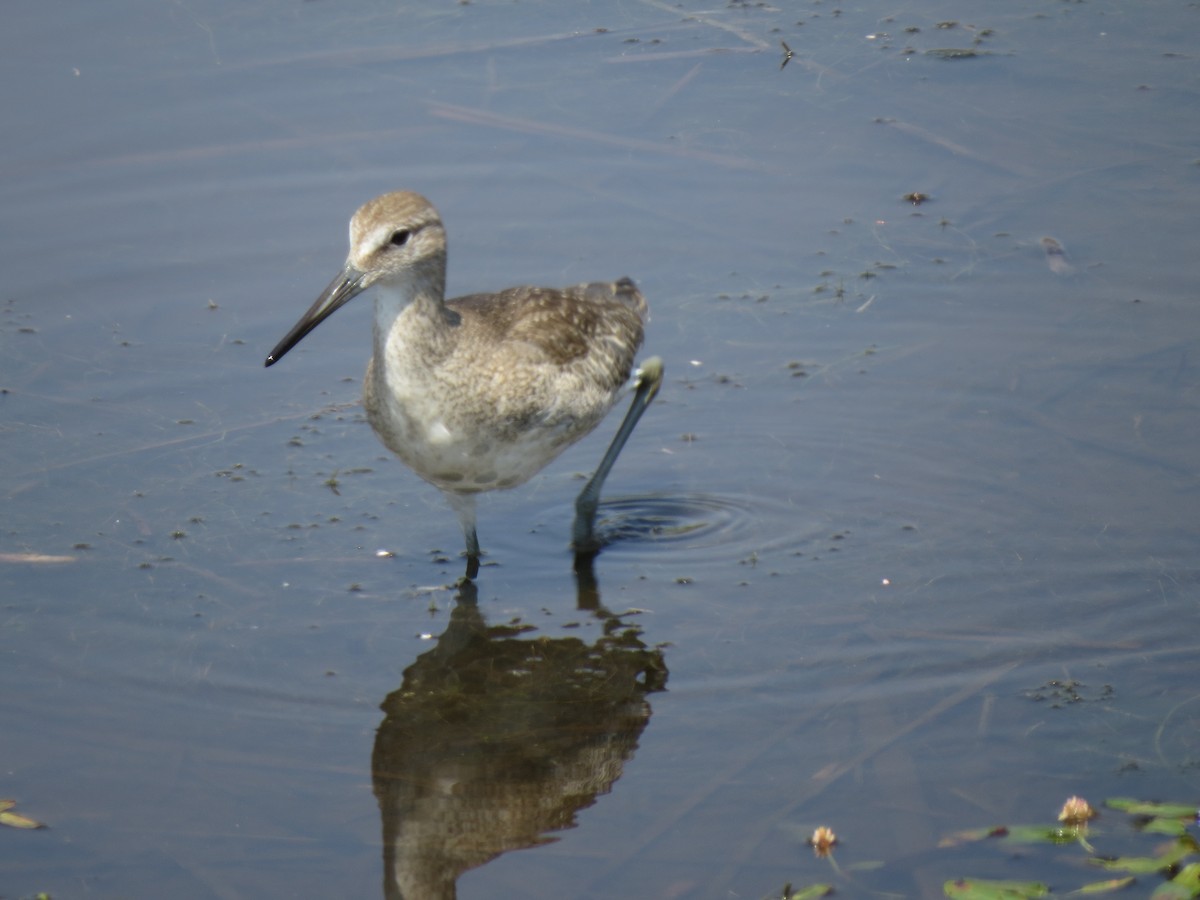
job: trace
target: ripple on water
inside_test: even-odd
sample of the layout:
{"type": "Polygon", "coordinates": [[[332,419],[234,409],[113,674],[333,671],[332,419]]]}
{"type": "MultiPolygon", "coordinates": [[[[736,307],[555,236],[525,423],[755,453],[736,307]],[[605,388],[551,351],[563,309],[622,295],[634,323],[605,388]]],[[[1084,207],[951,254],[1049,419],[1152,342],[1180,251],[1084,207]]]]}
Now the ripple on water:
{"type": "Polygon", "coordinates": [[[794,538],[799,530],[809,530],[793,519],[794,511],[784,511],[778,502],[743,496],[705,493],[655,494],[612,498],[601,502],[597,526],[598,537],[606,545],[658,547],[669,543],[675,550],[698,550],[719,546],[724,558],[761,552],[765,542],[778,543],[780,535],[787,529],[794,538]]]}

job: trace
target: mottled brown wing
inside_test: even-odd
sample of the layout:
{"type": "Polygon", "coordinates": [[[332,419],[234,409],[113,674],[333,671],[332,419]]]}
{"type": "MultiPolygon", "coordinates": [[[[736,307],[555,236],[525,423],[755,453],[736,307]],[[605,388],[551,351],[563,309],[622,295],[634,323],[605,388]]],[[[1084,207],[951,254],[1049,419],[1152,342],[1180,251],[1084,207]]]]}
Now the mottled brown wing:
{"type": "Polygon", "coordinates": [[[495,335],[503,335],[504,342],[518,342],[537,348],[547,361],[563,367],[588,355],[589,349],[609,343],[626,346],[630,362],[641,343],[645,301],[631,280],[624,278],[616,282],[598,282],[565,288],[515,287],[493,294],[471,295],[448,301],[450,309],[469,313],[466,318],[476,318],[495,335]]]}

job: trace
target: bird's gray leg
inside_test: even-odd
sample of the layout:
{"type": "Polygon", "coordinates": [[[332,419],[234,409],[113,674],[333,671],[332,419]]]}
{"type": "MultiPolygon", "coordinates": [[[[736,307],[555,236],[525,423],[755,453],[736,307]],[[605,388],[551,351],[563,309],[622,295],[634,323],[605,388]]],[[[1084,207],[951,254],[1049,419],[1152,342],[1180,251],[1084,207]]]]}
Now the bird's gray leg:
{"type": "Polygon", "coordinates": [[[602,486],[619,454],[642,415],[661,387],[663,376],[663,365],[660,357],[652,357],[644,362],[638,370],[635,392],[627,413],[595,472],[577,498],[575,505],[576,513],[572,533],[572,546],[578,557],[591,557],[601,548],[594,534],[594,524],[602,486]]]}
{"type": "Polygon", "coordinates": [[[471,580],[478,574],[479,566],[479,559],[481,554],[476,529],[476,499],[474,494],[446,493],[447,499],[459,518],[465,541],[467,562],[466,577],[471,580]]]}

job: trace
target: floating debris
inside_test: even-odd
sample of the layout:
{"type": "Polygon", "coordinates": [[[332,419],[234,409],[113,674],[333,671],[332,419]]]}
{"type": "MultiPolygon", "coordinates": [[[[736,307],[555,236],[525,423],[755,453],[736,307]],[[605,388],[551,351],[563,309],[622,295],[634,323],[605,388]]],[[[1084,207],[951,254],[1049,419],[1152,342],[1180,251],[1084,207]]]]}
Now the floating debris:
{"type": "Polygon", "coordinates": [[[70,563],[75,561],[75,557],[64,555],[52,555],[28,552],[1,552],[0,557],[0,563],[54,564],[70,563]]]}
{"type": "Polygon", "coordinates": [[[991,55],[989,51],[985,51],[969,48],[937,48],[924,51],[924,55],[943,60],[957,60],[974,58],[986,55],[991,55]]]}
{"type": "Polygon", "coordinates": [[[1066,261],[1065,249],[1059,241],[1052,237],[1047,236],[1042,238],[1040,242],[1045,252],[1047,264],[1051,271],[1059,275],[1068,275],[1074,273],[1074,267],[1066,261]]]}

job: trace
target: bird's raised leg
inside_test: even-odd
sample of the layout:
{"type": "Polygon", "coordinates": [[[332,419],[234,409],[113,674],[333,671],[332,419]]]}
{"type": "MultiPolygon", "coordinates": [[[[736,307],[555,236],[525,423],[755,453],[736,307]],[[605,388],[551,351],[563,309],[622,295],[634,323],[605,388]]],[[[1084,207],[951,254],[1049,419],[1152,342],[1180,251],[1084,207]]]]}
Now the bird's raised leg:
{"type": "Polygon", "coordinates": [[[575,505],[576,513],[572,533],[572,546],[576,553],[577,566],[582,561],[589,561],[600,550],[600,544],[595,535],[594,526],[601,489],[619,454],[642,415],[661,387],[663,376],[663,365],[660,357],[652,357],[644,362],[637,371],[635,392],[627,413],[595,472],[577,498],[575,505]]]}

